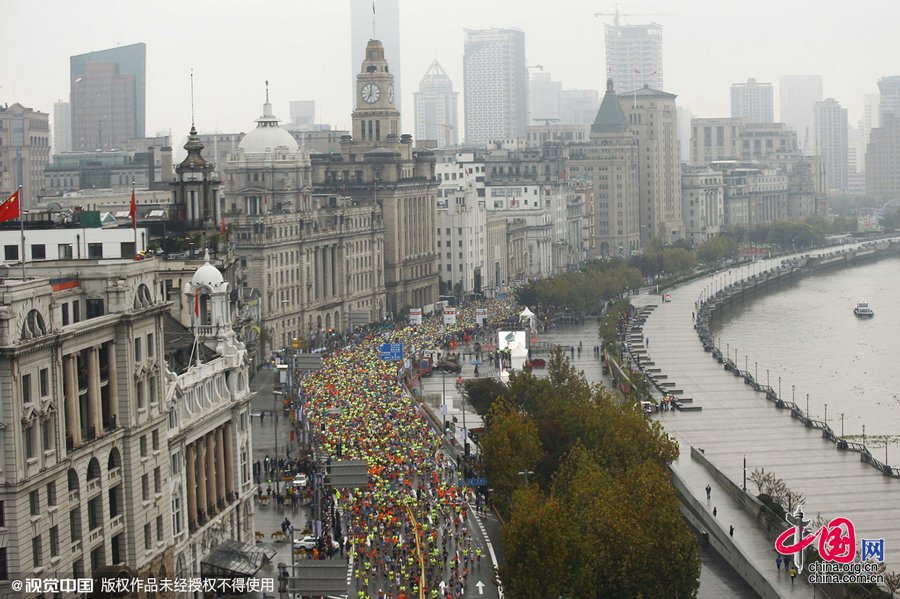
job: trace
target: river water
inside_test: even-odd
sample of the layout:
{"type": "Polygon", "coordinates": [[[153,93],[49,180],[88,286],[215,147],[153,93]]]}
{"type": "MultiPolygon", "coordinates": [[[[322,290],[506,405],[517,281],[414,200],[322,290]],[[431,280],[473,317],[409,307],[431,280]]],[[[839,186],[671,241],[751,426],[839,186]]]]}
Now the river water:
{"type": "Polygon", "coordinates": [[[836,434],[841,434],[841,413],[846,437],[862,438],[864,425],[867,444],[883,447],[885,436],[890,438],[891,447],[898,443],[900,432],[900,257],[892,257],[856,267],[840,268],[803,277],[793,283],[784,285],[767,294],[755,296],[718,312],[710,328],[723,352],[730,349],[730,355],[740,368],[749,370],[762,384],[768,382],[776,391],[781,376],[781,397],[787,401],[794,397],[799,408],[805,412],[809,393],[809,412],[812,418],[825,420],[827,407],[827,421],[836,434]],[[858,319],[852,310],[860,299],[867,299],[876,313],[873,319],[858,319]]]}

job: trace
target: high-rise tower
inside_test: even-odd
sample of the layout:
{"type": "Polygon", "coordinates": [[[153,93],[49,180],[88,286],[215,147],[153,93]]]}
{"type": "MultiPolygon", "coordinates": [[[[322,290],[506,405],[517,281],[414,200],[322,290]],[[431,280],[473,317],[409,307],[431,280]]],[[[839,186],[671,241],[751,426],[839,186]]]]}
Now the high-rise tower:
{"type": "Polygon", "coordinates": [[[663,89],[662,26],[656,23],[641,25],[619,25],[617,19],[615,24],[605,26],[607,76],[613,80],[620,93],[630,92],[642,88],[646,85],[654,89],[663,89]]]}
{"type": "Polygon", "coordinates": [[[70,57],[72,151],[85,151],[123,149],[129,139],[145,137],[146,87],[146,45],[142,43],[129,45],[78,55],[70,57]]]}
{"type": "Polygon", "coordinates": [[[760,83],[751,77],[744,83],[734,83],[731,87],[731,118],[745,118],[748,122],[762,123],[774,123],[773,90],[771,83],[760,83]]]}
{"type": "Polygon", "coordinates": [[[483,144],[492,140],[524,137],[528,114],[527,101],[528,79],[525,55],[525,33],[516,29],[488,29],[484,30],[465,30],[464,68],[465,138],[467,143],[483,144]]]}
{"type": "Polygon", "coordinates": [[[438,147],[458,144],[458,92],[454,91],[452,82],[438,62],[434,60],[420,82],[418,92],[414,93],[415,117],[415,140],[436,140],[438,147]]]}
{"type": "Polygon", "coordinates": [[[815,132],[815,103],[823,99],[822,75],[786,75],[781,77],[779,82],[780,92],[780,120],[797,133],[798,143],[805,154],[810,155],[814,154],[816,149],[815,132]]]}

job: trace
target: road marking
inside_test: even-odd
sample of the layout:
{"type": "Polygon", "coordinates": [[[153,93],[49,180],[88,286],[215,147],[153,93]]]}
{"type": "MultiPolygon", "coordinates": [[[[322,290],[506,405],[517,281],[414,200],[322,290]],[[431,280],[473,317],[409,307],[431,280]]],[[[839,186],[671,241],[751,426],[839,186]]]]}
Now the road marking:
{"type": "Polygon", "coordinates": [[[475,585],[479,592],[479,595],[483,595],[484,587],[485,586],[483,582],[479,581],[475,585]]]}

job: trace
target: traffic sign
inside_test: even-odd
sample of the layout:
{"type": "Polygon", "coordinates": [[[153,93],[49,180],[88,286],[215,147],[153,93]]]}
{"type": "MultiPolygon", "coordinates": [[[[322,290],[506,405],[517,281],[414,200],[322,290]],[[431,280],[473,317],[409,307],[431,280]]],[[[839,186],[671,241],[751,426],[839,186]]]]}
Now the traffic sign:
{"type": "Polygon", "coordinates": [[[403,360],[403,345],[400,343],[386,343],[379,346],[381,360],[392,361],[403,360]]]}
{"type": "Polygon", "coordinates": [[[467,480],[467,485],[475,487],[476,486],[487,486],[487,478],[472,478],[467,480]]]}

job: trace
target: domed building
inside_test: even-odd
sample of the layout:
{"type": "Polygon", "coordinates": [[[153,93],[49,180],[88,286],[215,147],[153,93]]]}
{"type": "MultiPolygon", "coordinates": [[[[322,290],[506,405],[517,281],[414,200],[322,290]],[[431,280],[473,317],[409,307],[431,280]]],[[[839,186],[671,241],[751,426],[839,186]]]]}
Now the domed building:
{"type": "Polygon", "coordinates": [[[225,216],[281,214],[299,211],[304,206],[303,197],[305,188],[309,185],[310,171],[308,154],[300,148],[293,136],[285,129],[279,126],[279,119],[273,114],[266,85],[266,101],[263,106],[263,114],[256,120],[257,126],[245,135],[223,169],[225,184],[225,216]]]}

